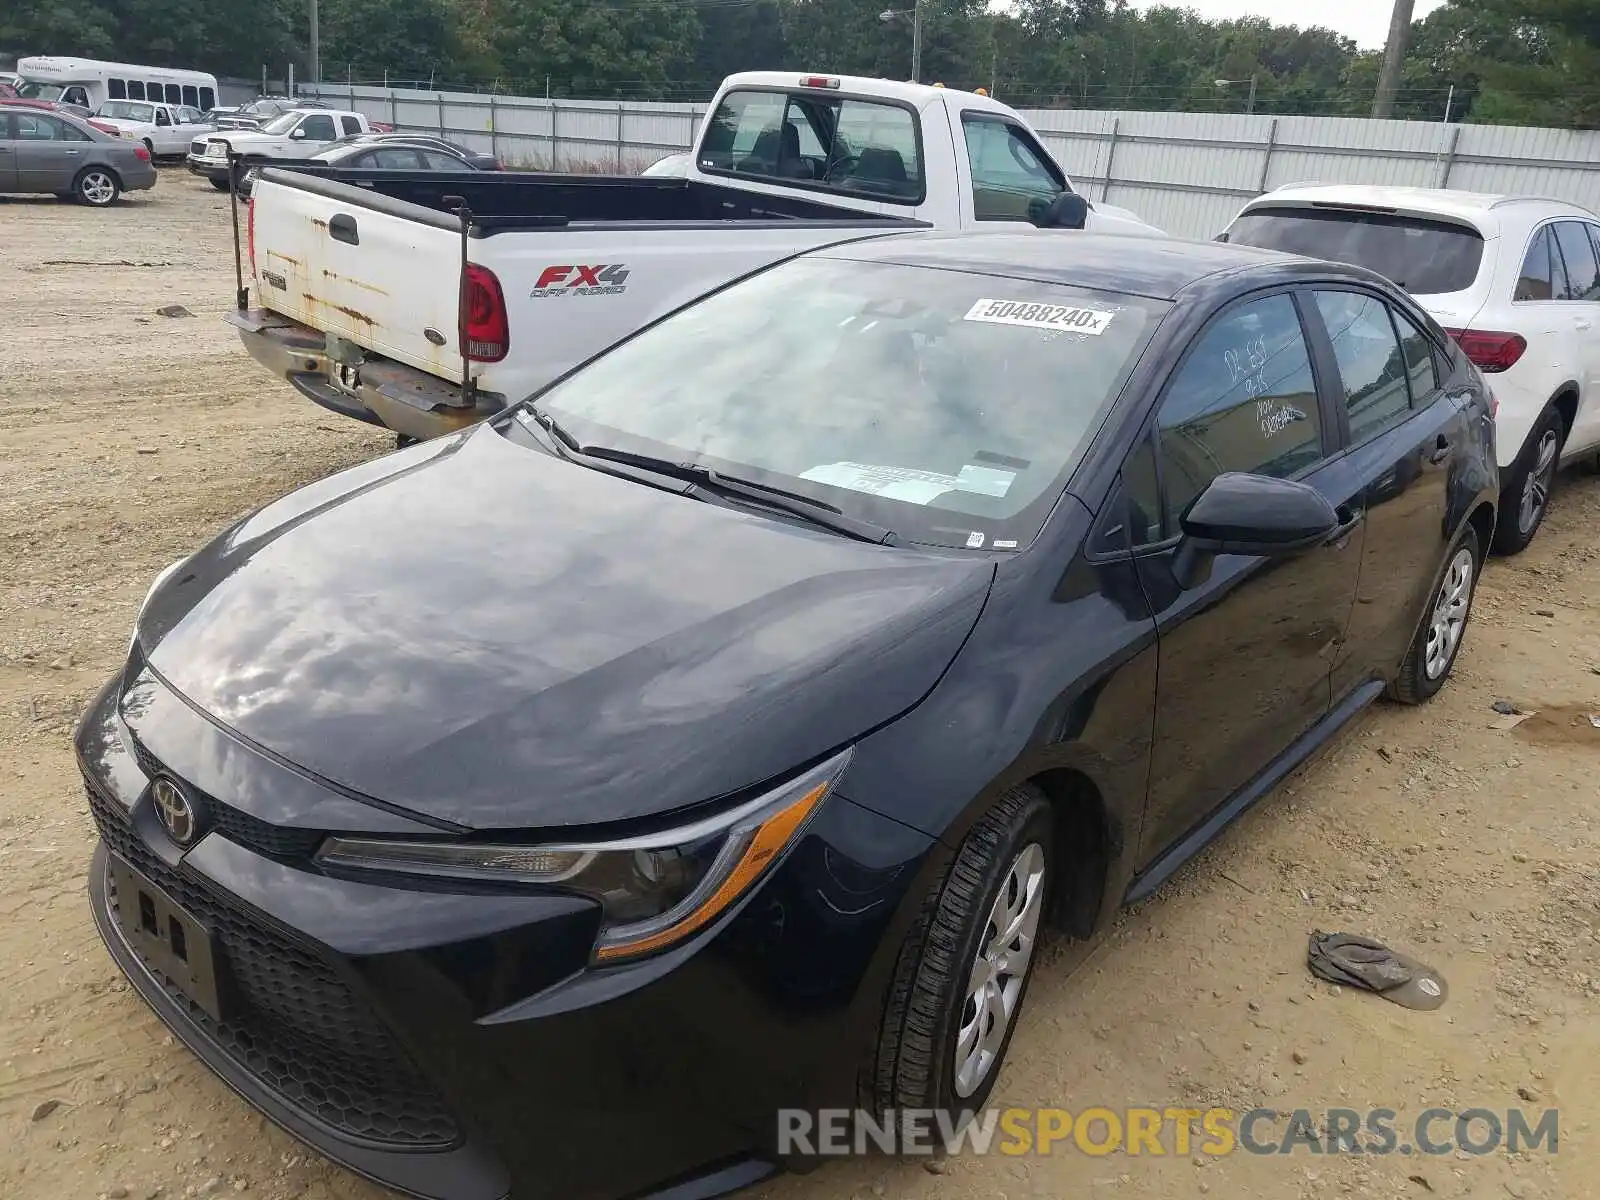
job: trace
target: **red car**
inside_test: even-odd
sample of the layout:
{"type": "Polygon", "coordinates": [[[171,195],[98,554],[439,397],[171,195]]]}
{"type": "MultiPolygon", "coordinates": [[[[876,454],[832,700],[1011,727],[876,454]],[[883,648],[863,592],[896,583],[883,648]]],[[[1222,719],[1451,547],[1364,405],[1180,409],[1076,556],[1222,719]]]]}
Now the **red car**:
{"type": "Polygon", "coordinates": [[[113,126],[82,116],[77,106],[63,105],[53,101],[40,100],[16,96],[11,86],[0,82],[0,105],[27,107],[59,112],[78,117],[100,131],[116,136],[120,136],[118,130],[113,126]],[[11,95],[5,94],[9,90],[11,95]]]}

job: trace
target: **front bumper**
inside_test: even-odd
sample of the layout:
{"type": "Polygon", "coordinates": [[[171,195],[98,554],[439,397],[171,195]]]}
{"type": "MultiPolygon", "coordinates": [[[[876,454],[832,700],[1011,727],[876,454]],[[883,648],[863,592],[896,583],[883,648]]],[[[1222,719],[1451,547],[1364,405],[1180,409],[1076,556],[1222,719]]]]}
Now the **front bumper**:
{"type": "Polygon", "coordinates": [[[229,164],[224,160],[217,160],[198,157],[191,153],[186,156],[186,164],[191,173],[205,178],[213,182],[226,182],[229,177],[229,164]]]}
{"type": "MultiPolygon", "coordinates": [[[[599,971],[586,965],[598,914],[586,899],[548,893],[460,893],[330,877],[310,865],[307,833],[222,804],[206,766],[226,759],[209,741],[228,737],[173,698],[119,714],[115,683],[104,690],[79,727],[78,751],[101,840],[90,870],[90,897],[98,930],[120,969],[171,1030],[247,1102],[328,1157],[390,1188],[434,1200],[609,1200],[655,1194],[682,1200],[723,1194],[771,1174],[778,1107],[853,1105],[856,1066],[876,1026],[903,900],[932,846],[926,838],[835,797],[826,802],[803,841],[752,897],[702,936],[652,960],[599,971]],[[233,1002],[219,1023],[144,958],[122,929],[108,866],[112,853],[135,868],[212,933],[233,1002]],[[167,839],[153,815],[147,782],[157,772],[178,777],[224,816],[185,853],[167,839]]],[[[269,763],[236,794],[257,803],[281,766],[269,763]]],[[[226,776],[240,783],[240,750],[234,742],[226,776]]]]}
{"type": "Polygon", "coordinates": [[[309,399],[333,412],[389,429],[420,441],[461,431],[505,409],[507,398],[497,393],[478,390],[468,404],[459,385],[393,361],[370,356],[356,367],[354,385],[342,381],[340,364],[329,354],[325,334],[265,308],[231,311],[222,318],[238,330],[242,343],[254,359],[287,381],[309,399]]]}

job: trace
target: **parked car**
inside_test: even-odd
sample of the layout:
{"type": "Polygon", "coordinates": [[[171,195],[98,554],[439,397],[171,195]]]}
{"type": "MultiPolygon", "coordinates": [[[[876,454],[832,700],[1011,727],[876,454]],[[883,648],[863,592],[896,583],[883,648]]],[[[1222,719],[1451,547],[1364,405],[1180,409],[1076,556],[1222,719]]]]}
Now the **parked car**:
{"type": "Polygon", "coordinates": [[[116,138],[63,111],[48,111],[16,101],[0,101],[0,193],[53,193],[64,199],[73,198],[93,207],[108,207],[125,191],[149,189],[156,184],[156,172],[145,145],[116,138]]]}
{"type": "Polygon", "coordinates": [[[92,703],[75,737],[100,838],[89,875],[94,920],[116,963],[168,1027],[249,1102],[326,1155],[409,1195],[560,1200],[727,1192],[773,1170],[782,1109],[983,1110],[1018,1021],[1044,927],[1086,939],[1163,881],[1378,696],[1423,702],[1443,685],[1459,653],[1498,496],[1487,391],[1460,349],[1398,288],[1355,268],[1203,242],[1040,233],[875,238],[784,262],[669,316],[488,423],[348,470],[270,504],[158,576],[138,614],[129,660],[92,703]],[[1332,335],[1348,325],[1390,345],[1382,359],[1332,335]]]}
{"type": "MultiPolygon", "coordinates": [[[[381,134],[347,138],[304,160],[274,161],[273,166],[300,169],[336,168],[417,172],[454,172],[499,169],[497,161],[490,156],[464,153],[455,148],[443,149],[437,139],[411,139],[405,135],[381,134]]],[[[239,188],[241,195],[250,196],[262,166],[251,166],[241,176],[239,188]]]]}
{"type": "Polygon", "coordinates": [[[262,171],[252,202],[254,309],[229,314],[250,353],[324,408],[385,426],[403,438],[424,438],[461,428],[503,408],[688,299],[803,249],[926,226],[949,230],[1051,227],[1149,235],[1159,232],[1126,211],[1081,197],[1020,115],[991,99],[958,90],[859,78],[753,71],[724,80],[704,123],[695,161],[685,179],[488,173],[444,186],[432,174],[353,182],[331,174],[262,171]],[[483,312],[483,337],[461,341],[460,297],[483,312]],[[494,236],[462,239],[455,216],[460,200],[494,236]],[[358,226],[358,239],[332,230],[358,226]]]}
{"type": "Polygon", "coordinates": [[[335,144],[343,137],[373,131],[365,115],[351,111],[295,108],[284,112],[257,130],[224,129],[192,141],[186,160],[190,171],[208,179],[216,189],[226,191],[229,187],[229,151],[258,160],[301,160],[335,144]]]}
{"type": "Polygon", "coordinates": [[[211,131],[200,112],[192,107],[113,99],[102,105],[94,118],[100,128],[108,127],[119,136],[143,142],[154,156],[186,155],[193,139],[211,131]]]}
{"type": "Polygon", "coordinates": [[[506,170],[505,162],[496,155],[475,150],[441,138],[413,132],[398,132],[374,122],[372,133],[354,135],[343,138],[339,144],[358,144],[379,145],[391,142],[403,142],[413,146],[435,150],[467,162],[472,168],[482,170],[506,170]]]}
{"type": "Polygon", "coordinates": [[[17,97],[18,93],[16,84],[9,79],[0,78],[0,99],[11,98],[17,97]]]}
{"type": "Polygon", "coordinates": [[[1495,549],[1508,554],[1525,549],[1542,523],[1559,466],[1600,452],[1600,216],[1575,204],[1532,197],[1478,194],[1437,189],[1328,185],[1283,187],[1249,203],[1226,232],[1228,240],[1354,263],[1381,272],[1407,289],[1459,342],[1489,379],[1499,407],[1496,423],[1505,517],[1496,530],[1495,549]]]}
{"type": "Polygon", "coordinates": [[[264,96],[219,115],[218,128],[257,129],[288,111],[328,107],[318,100],[298,100],[276,96],[264,96]]]}

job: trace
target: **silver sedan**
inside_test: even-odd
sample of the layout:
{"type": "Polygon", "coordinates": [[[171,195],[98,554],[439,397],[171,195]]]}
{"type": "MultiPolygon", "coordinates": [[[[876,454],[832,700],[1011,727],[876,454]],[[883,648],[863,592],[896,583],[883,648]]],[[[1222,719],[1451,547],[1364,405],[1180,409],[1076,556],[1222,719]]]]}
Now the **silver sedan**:
{"type": "Polygon", "coordinates": [[[148,150],[140,143],[111,136],[66,113],[23,105],[0,102],[0,192],[51,193],[99,208],[113,204],[123,192],[154,187],[157,175],[148,150]]]}

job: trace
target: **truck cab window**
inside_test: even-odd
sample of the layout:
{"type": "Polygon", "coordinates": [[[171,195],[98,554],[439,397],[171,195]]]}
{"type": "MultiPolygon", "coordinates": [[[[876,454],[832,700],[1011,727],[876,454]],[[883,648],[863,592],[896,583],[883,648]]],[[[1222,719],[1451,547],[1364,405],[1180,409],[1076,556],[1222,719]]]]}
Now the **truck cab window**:
{"type": "Polygon", "coordinates": [[[799,185],[914,204],[922,200],[924,192],[919,141],[913,112],[893,104],[836,97],[811,88],[803,92],[730,91],[710,118],[699,154],[701,170],[765,176],[799,185]]]}
{"type": "Polygon", "coordinates": [[[154,125],[165,127],[172,125],[172,120],[169,109],[161,107],[155,108],[155,114],[154,125]]]}
{"type": "Polygon", "coordinates": [[[974,216],[979,221],[1038,221],[1046,207],[1066,189],[1066,182],[1027,133],[1008,121],[967,112],[962,120],[972,181],[974,216]]]}
{"type": "Polygon", "coordinates": [[[312,141],[333,141],[337,136],[332,116],[321,114],[316,114],[305,117],[298,127],[306,139],[312,141]]]}

